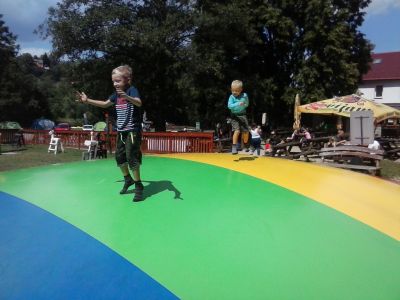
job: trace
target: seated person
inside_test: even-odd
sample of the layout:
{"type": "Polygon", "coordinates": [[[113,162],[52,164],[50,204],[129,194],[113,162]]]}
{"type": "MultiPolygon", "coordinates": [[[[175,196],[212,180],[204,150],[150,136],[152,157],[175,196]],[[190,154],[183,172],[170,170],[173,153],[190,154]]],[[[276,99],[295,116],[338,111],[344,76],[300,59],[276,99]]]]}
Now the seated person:
{"type": "Polygon", "coordinates": [[[336,143],[336,146],[340,145],[344,145],[347,142],[346,135],[343,129],[338,129],[338,132],[335,139],[336,143]]]}
{"type": "Polygon", "coordinates": [[[271,150],[266,152],[265,154],[270,153],[271,156],[273,156],[275,155],[277,151],[277,150],[273,147],[277,145],[285,142],[283,139],[278,136],[277,135],[275,131],[271,131],[269,139],[267,140],[267,144],[269,144],[271,150]]]}
{"type": "Polygon", "coordinates": [[[338,132],[336,136],[330,137],[329,141],[327,145],[327,147],[333,147],[343,145],[347,143],[346,135],[343,129],[338,129],[338,132]]]}
{"type": "Polygon", "coordinates": [[[269,140],[270,145],[273,146],[281,143],[284,141],[279,137],[278,137],[275,131],[271,131],[270,137],[269,140]]]}
{"type": "Polygon", "coordinates": [[[301,132],[304,138],[304,139],[308,140],[312,138],[312,137],[308,129],[309,128],[303,128],[305,127],[301,128],[301,132]]]}
{"type": "Polygon", "coordinates": [[[301,135],[300,131],[299,129],[295,129],[292,134],[291,137],[287,137],[286,140],[286,141],[290,142],[288,141],[295,141],[300,139],[301,135]]]}
{"type": "Polygon", "coordinates": [[[310,133],[307,128],[302,127],[300,130],[300,134],[301,138],[300,141],[301,143],[300,148],[306,147],[308,144],[308,140],[311,140],[312,137],[310,133]]]}

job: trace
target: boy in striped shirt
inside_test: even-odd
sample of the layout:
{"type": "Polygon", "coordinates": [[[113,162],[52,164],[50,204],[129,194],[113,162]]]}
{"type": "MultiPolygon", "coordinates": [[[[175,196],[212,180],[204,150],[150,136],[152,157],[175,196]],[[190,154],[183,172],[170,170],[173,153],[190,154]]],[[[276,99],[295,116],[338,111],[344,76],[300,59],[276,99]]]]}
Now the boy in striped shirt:
{"type": "Polygon", "coordinates": [[[116,161],[124,177],[124,185],[119,194],[125,194],[130,186],[135,184],[135,193],[133,201],[135,202],[143,200],[143,185],[140,176],[140,166],[142,162],[141,144],[142,130],[142,113],[141,109],[142,103],[138,90],[131,85],[132,75],[132,69],[126,65],[115,68],[112,72],[112,79],[115,91],[107,100],[97,100],[89,99],[86,94],[77,92],[78,101],[99,107],[106,108],[115,105],[117,117],[117,129],[118,133],[116,155],[116,161]],[[130,174],[129,168],[133,171],[133,179],[130,174]]]}

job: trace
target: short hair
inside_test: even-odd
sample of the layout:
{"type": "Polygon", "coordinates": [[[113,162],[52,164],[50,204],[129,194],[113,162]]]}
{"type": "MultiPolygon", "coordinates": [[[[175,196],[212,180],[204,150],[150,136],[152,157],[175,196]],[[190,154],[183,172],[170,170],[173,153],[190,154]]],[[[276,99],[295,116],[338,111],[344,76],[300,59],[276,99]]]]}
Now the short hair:
{"type": "Polygon", "coordinates": [[[231,85],[233,87],[243,88],[243,82],[239,80],[234,80],[231,85]]]}
{"type": "Polygon", "coordinates": [[[112,75],[120,75],[125,77],[129,79],[130,81],[132,78],[132,68],[128,65],[122,65],[117,67],[112,70],[112,75]]]}

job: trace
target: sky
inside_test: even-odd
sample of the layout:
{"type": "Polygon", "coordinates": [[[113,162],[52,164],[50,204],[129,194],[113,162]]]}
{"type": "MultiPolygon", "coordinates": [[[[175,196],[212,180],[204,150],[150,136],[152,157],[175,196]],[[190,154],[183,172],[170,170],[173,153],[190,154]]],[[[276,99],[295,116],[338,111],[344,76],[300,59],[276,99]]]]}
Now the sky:
{"type": "MultiPolygon", "coordinates": [[[[3,20],[5,24],[14,35],[17,35],[17,42],[20,46],[20,53],[30,53],[33,55],[40,55],[51,50],[51,41],[47,40],[43,41],[40,36],[32,33],[38,26],[45,21],[49,6],[55,6],[59,0],[0,0],[0,14],[3,14],[3,20]]],[[[359,29],[367,36],[365,37],[375,45],[374,53],[378,53],[385,52],[400,51],[400,34],[398,30],[400,27],[400,0],[373,0],[365,12],[367,12],[363,26],[359,29]]]]}

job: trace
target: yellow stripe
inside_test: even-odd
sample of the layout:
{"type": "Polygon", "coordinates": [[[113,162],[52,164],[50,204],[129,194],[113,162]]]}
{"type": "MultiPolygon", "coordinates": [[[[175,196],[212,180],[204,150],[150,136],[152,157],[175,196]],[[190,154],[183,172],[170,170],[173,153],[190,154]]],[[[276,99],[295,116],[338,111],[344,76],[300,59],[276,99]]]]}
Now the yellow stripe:
{"type": "Polygon", "coordinates": [[[215,154],[179,154],[161,155],[167,157],[188,160],[209,164],[233,170],[270,182],[298,193],[337,210],[378,230],[399,241],[400,241],[400,185],[395,184],[375,177],[346,170],[334,168],[308,163],[275,158],[257,157],[213,153],[215,154]]]}

